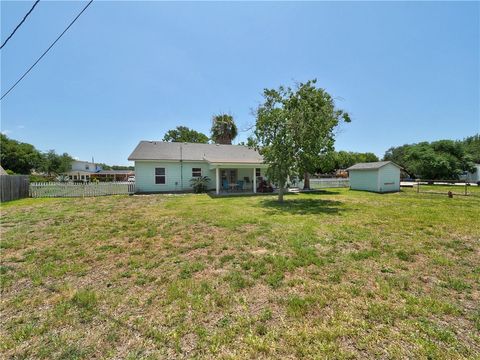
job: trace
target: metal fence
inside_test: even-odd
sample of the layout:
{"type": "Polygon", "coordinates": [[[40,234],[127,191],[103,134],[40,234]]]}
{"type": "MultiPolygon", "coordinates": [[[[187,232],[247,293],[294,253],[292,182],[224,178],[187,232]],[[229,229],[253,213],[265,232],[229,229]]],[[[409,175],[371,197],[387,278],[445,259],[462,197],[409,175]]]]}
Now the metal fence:
{"type": "Polygon", "coordinates": [[[310,188],[312,189],[333,188],[340,188],[349,187],[350,183],[348,178],[323,178],[325,179],[319,178],[321,179],[310,179],[310,188]]]}
{"type": "Polygon", "coordinates": [[[426,193],[446,195],[453,196],[451,195],[474,196],[480,196],[480,188],[477,183],[460,180],[430,180],[418,179],[413,182],[411,182],[412,186],[417,193],[426,193]]]}
{"type": "Polygon", "coordinates": [[[73,183],[51,182],[37,183],[30,183],[30,196],[35,198],[44,197],[90,197],[110,195],[120,195],[133,194],[135,191],[135,182],[107,182],[73,183]]]}
{"type": "Polygon", "coordinates": [[[0,198],[1,202],[9,201],[27,197],[29,196],[29,177],[25,175],[0,175],[0,198]]]}

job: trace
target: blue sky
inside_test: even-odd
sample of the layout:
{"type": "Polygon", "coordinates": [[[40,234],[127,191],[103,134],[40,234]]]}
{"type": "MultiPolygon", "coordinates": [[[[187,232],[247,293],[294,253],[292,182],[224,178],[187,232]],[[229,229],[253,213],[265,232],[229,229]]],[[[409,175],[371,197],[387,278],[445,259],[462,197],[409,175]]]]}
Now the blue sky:
{"type": "MultiPolygon", "coordinates": [[[[262,89],[317,78],[320,86],[339,99],[337,105],[351,113],[353,122],[342,127],[335,144],[338,150],[369,151],[381,156],[390,146],[444,138],[459,139],[480,132],[480,2],[327,2],[201,3],[117,2],[96,0],[92,5],[38,65],[1,103],[1,130],[12,138],[31,143],[41,150],[54,149],[87,160],[94,156],[96,161],[114,164],[128,164],[127,157],[140,140],[160,140],[166,131],[178,125],[185,125],[208,134],[213,113],[226,112],[232,113],[242,130],[255,122],[251,111],[262,101],[262,89]]],[[[67,25],[85,3],[41,1],[28,19],[1,52],[1,78],[2,94],[35,60],[67,25]]],[[[34,2],[1,1],[1,36],[2,42],[34,2]]],[[[237,141],[244,140],[249,134],[242,131],[237,141]]]]}

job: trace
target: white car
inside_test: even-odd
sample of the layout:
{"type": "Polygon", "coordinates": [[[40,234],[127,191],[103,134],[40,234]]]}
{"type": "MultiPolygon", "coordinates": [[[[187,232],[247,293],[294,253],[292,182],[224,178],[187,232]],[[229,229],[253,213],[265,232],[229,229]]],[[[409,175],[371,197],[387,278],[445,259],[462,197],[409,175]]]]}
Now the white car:
{"type": "Polygon", "coordinates": [[[129,182],[135,182],[135,176],[129,176],[127,180],[129,182]]]}

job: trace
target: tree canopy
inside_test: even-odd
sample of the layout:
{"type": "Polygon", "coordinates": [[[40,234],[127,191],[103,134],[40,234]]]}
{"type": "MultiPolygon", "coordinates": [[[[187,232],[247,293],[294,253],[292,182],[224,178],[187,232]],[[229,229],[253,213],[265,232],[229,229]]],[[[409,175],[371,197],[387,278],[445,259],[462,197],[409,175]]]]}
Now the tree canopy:
{"type": "Polygon", "coordinates": [[[391,160],[403,167],[408,174],[417,178],[430,179],[458,179],[461,174],[466,171],[475,171],[474,161],[480,157],[477,149],[478,145],[478,134],[463,141],[442,140],[431,142],[423,142],[415,144],[408,144],[388,149],[384,156],[384,160],[391,160]]]}
{"type": "Polygon", "coordinates": [[[166,132],[164,136],[163,141],[172,142],[180,142],[201,143],[208,143],[209,139],[205,134],[196,131],[185,126],[178,126],[174,129],[170,130],[166,132]]]}
{"type": "Polygon", "coordinates": [[[316,87],[316,79],[298,84],[295,89],[281,86],[277,89],[264,89],[264,103],[258,107],[255,134],[257,142],[265,161],[269,166],[267,170],[267,177],[279,186],[279,201],[283,201],[283,195],[287,180],[308,172],[314,172],[318,167],[320,158],[332,152],[334,148],[334,130],[341,121],[350,122],[349,114],[336,108],[332,97],[323,89],[316,87]]]}
{"type": "Polygon", "coordinates": [[[214,115],[212,119],[211,138],[214,143],[221,144],[232,144],[232,141],[236,138],[238,134],[238,130],[232,115],[226,114],[220,114],[218,115],[214,115]]]}
{"type": "Polygon", "coordinates": [[[40,166],[42,159],[42,155],[33,145],[17,141],[9,138],[5,134],[0,134],[0,160],[2,167],[6,170],[10,170],[18,174],[30,174],[32,170],[37,168],[40,166]]]}
{"type": "Polygon", "coordinates": [[[480,164],[480,134],[477,134],[470,137],[465,138],[462,142],[464,144],[466,153],[470,155],[472,157],[472,161],[478,164],[480,164]]]}
{"type": "Polygon", "coordinates": [[[62,155],[57,154],[54,150],[49,150],[48,152],[42,155],[42,159],[38,168],[41,171],[45,173],[49,176],[54,175],[59,175],[67,172],[71,170],[71,164],[73,160],[71,156],[66,153],[60,154],[62,155]]]}
{"type": "Polygon", "coordinates": [[[355,164],[359,163],[374,162],[379,161],[378,157],[373,153],[368,152],[364,153],[343,151],[335,151],[330,154],[326,156],[322,156],[319,161],[320,165],[317,169],[317,172],[322,173],[330,173],[341,169],[345,169],[355,164]]]}

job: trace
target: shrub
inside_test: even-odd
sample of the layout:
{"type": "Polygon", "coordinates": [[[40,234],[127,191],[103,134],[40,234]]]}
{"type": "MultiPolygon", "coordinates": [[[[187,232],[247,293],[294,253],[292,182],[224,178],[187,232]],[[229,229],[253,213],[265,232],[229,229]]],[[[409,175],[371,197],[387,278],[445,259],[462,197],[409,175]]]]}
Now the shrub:
{"type": "Polygon", "coordinates": [[[208,187],[208,183],[210,182],[210,178],[207,176],[202,176],[200,177],[195,177],[190,180],[190,182],[192,186],[195,193],[203,193],[207,191],[208,187]]]}

